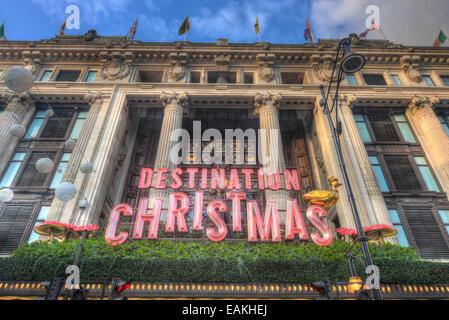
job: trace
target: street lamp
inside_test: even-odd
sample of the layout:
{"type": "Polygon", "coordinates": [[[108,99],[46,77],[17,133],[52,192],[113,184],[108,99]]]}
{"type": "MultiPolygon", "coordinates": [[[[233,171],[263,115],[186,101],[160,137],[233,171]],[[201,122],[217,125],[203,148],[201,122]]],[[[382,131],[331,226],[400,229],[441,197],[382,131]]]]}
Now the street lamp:
{"type": "MultiPolygon", "coordinates": [[[[357,241],[360,243],[366,266],[373,265],[369,249],[367,245],[367,239],[363,230],[355,203],[342,154],[340,141],[338,136],[341,134],[341,124],[338,118],[338,109],[339,87],[344,73],[354,73],[360,71],[363,67],[365,63],[365,59],[362,55],[352,52],[350,47],[351,41],[349,38],[344,38],[339,43],[331,77],[326,95],[322,84],[320,87],[322,98],[319,105],[323,106],[323,111],[327,116],[339,164],[342,174],[344,183],[348,196],[358,236],[357,241]],[[329,109],[328,102],[329,97],[333,80],[341,50],[344,52],[337,73],[337,81],[335,91],[335,96],[333,100],[331,109],[329,109]],[[335,108],[335,125],[331,115],[335,108]]],[[[376,300],[382,300],[382,296],[379,289],[373,289],[373,295],[376,300]]],[[[352,269],[351,267],[351,276],[355,276],[352,269]]]]}

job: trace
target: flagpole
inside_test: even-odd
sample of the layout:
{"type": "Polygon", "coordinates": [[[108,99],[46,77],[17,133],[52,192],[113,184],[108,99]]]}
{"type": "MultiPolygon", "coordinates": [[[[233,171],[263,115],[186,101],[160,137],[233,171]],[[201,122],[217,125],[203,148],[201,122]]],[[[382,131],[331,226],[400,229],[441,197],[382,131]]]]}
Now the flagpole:
{"type": "Polygon", "coordinates": [[[259,42],[261,42],[261,40],[260,31],[258,32],[259,42]]]}

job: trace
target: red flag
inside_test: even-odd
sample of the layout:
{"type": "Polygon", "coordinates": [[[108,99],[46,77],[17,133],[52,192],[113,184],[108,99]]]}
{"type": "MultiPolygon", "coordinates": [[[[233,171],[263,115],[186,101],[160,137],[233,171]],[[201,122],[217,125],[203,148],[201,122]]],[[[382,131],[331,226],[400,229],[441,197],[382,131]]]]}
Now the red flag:
{"type": "Polygon", "coordinates": [[[373,18],[371,24],[370,28],[368,28],[358,36],[361,38],[365,38],[367,36],[368,32],[375,30],[378,30],[379,29],[373,18]]]}
{"type": "Polygon", "coordinates": [[[61,36],[65,35],[64,34],[65,27],[66,25],[67,17],[61,26],[60,25],[60,30],[58,35],[61,36]]]}
{"type": "Polygon", "coordinates": [[[128,33],[128,40],[130,40],[134,39],[135,34],[137,25],[138,17],[136,17],[136,19],[128,33]]]}

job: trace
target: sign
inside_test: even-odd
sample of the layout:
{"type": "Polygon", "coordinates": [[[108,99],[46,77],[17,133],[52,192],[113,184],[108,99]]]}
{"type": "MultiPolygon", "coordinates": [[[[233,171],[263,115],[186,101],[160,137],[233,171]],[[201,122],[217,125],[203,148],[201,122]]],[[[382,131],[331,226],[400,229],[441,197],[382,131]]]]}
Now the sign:
{"type": "MultiPolygon", "coordinates": [[[[138,189],[147,189],[151,187],[154,179],[153,189],[171,189],[169,196],[167,214],[165,218],[165,232],[169,233],[178,232],[188,232],[185,215],[193,205],[193,230],[203,230],[202,223],[204,204],[204,191],[209,189],[216,190],[224,190],[226,198],[232,202],[232,208],[228,208],[226,202],[220,198],[208,202],[206,209],[207,214],[214,226],[206,229],[206,235],[212,241],[221,241],[225,239],[229,229],[219,213],[226,213],[230,210],[232,214],[232,232],[242,232],[241,209],[241,202],[246,200],[247,238],[250,242],[262,241],[281,242],[281,236],[277,201],[268,201],[263,216],[256,200],[247,200],[245,191],[254,190],[251,181],[252,175],[257,175],[257,190],[271,190],[275,191],[281,189],[281,176],[279,172],[274,170],[266,170],[240,169],[240,175],[244,177],[241,185],[238,169],[231,169],[228,175],[224,169],[212,169],[202,168],[200,173],[199,168],[176,168],[169,172],[167,168],[159,168],[155,174],[152,168],[143,168],[141,172],[138,189]],[[181,174],[188,173],[188,189],[195,190],[195,196],[192,204],[186,193],[178,191],[182,186],[181,174]],[[200,181],[199,185],[195,185],[197,174],[200,181]],[[169,175],[172,181],[166,182],[169,175]]],[[[147,239],[157,239],[159,225],[161,220],[162,198],[156,198],[150,211],[148,198],[140,198],[136,213],[128,204],[122,203],[115,206],[111,212],[105,236],[106,242],[112,245],[120,245],[128,239],[142,239],[143,227],[148,224],[148,234],[147,239]],[[131,236],[126,232],[117,232],[117,227],[121,216],[132,216],[136,214],[131,236]]],[[[296,199],[286,199],[285,240],[292,240],[296,238],[307,241],[309,237],[296,199]]],[[[310,233],[310,239],[319,246],[328,246],[332,240],[332,233],[328,226],[320,219],[327,216],[326,210],[322,206],[313,205],[307,208],[306,216],[309,221],[318,232],[310,233]]],[[[284,170],[283,175],[286,190],[301,190],[296,170],[284,170]]]]}

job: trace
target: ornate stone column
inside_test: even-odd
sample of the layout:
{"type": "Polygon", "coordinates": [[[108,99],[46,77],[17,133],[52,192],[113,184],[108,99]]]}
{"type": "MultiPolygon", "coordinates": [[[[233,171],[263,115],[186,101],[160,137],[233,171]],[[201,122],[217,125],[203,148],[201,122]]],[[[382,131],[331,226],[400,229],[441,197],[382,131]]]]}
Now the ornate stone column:
{"type": "MultiPolygon", "coordinates": [[[[80,164],[89,160],[84,159],[84,155],[97,119],[103,100],[101,93],[88,93],[85,97],[85,99],[88,103],[90,107],[86,120],[74,147],[69,161],[66,168],[61,182],[67,182],[74,183],[79,170],[80,164]]],[[[68,203],[58,200],[55,196],[50,211],[47,217],[47,221],[51,221],[53,220],[67,223],[72,221],[73,211],[71,210],[66,210],[66,204],[68,203]]]]}
{"type": "Polygon", "coordinates": [[[407,110],[406,115],[424,151],[443,190],[449,197],[449,138],[433,110],[434,106],[440,102],[439,98],[434,96],[432,97],[414,96],[410,102],[407,110]]]}
{"type": "Polygon", "coordinates": [[[262,148],[262,154],[263,168],[264,172],[271,170],[279,171],[281,178],[281,189],[277,191],[269,190],[265,182],[265,193],[266,201],[276,200],[279,212],[279,220],[281,224],[285,223],[286,215],[286,203],[289,197],[289,192],[284,190],[285,186],[283,173],[286,168],[278,114],[281,101],[282,98],[280,94],[271,94],[267,92],[263,94],[256,92],[254,105],[255,105],[254,114],[259,116],[260,129],[265,129],[266,138],[265,145],[265,150],[262,148]]]}
{"type": "Polygon", "coordinates": [[[14,136],[10,133],[10,129],[13,125],[20,124],[26,128],[29,122],[33,116],[35,111],[35,106],[33,101],[28,93],[17,94],[15,93],[7,93],[1,96],[6,103],[6,107],[0,118],[0,172],[4,169],[7,163],[15,149],[20,138],[14,136]]]}
{"type": "Polygon", "coordinates": [[[361,138],[351,110],[356,101],[356,96],[351,95],[340,95],[339,100],[341,103],[341,114],[340,119],[342,123],[342,139],[344,143],[346,152],[355,176],[360,192],[360,196],[364,205],[368,223],[371,225],[378,224],[383,224],[392,225],[386,205],[371,166],[365,146],[361,138]]]}
{"type": "MultiPolygon", "coordinates": [[[[170,153],[176,142],[170,141],[170,136],[173,130],[180,129],[182,128],[182,124],[183,112],[188,108],[188,95],[184,92],[177,93],[175,92],[163,92],[160,97],[163,107],[164,116],[163,117],[157,151],[154,169],[153,168],[155,174],[159,168],[167,168],[169,172],[177,166],[170,161],[170,153]]],[[[149,194],[149,208],[152,210],[154,199],[158,198],[162,198],[163,200],[162,204],[161,221],[165,221],[166,213],[166,208],[168,208],[168,203],[169,189],[154,189],[155,178],[154,180],[153,178],[152,187],[149,194]]],[[[171,180],[168,179],[165,181],[169,182],[171,180]]]]}

